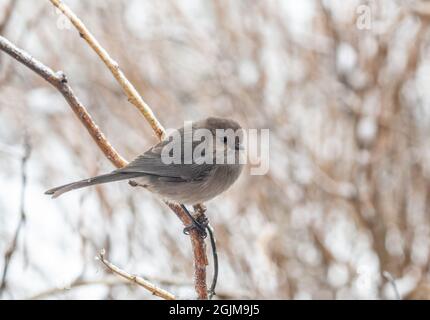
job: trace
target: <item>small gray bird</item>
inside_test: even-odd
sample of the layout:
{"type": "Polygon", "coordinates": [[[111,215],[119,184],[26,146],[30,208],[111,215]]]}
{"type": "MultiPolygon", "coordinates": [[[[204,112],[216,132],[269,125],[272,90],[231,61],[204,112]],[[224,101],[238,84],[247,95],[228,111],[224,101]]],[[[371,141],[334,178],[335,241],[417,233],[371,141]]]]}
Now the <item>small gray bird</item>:
{"type": "Polygon", "coordinates": [[[46,194],[51,195],[55,198],[71,190],[114,181],[133,179],[135,185],[142,186],[158,195],[163,199],[181,204],[188,204],[193,205],[210,200],[229,188],[238,178],[242,170],[243,165],[239,161],[240,152],[243,148],[241,142],[242,134],[240,125],[234,120],[211,117],[191,124],[190,129],[195,133],[199,129],[212,135],[213,139],[194,141],[193,136],[188,134],[188,129],[183,127],[177,130],[177,136],[180,136],[182,141],[176,140],[174,135],[170,135],[165,139],[138,157],[126,166],[110,173],[71,183],[48,190],[46,194]],[[220,164],[215,160],[211,163],[202,162],[209,154],[213,159],[228,155],[233,155],[234,163],[226,162],[220,164]],[[175,150],[180,150],[179,157],[181,161],[168,164],[165,163],[164,153],[166,149],[170,149],[167,155],[172,156],[175,150]],[[236,135],[231,139],[224,135],[218,135],[219,130],[235,131],[236,135]],[[191,154],[187,154],[185,145],[188,141],[192,147],[191,154]]]}

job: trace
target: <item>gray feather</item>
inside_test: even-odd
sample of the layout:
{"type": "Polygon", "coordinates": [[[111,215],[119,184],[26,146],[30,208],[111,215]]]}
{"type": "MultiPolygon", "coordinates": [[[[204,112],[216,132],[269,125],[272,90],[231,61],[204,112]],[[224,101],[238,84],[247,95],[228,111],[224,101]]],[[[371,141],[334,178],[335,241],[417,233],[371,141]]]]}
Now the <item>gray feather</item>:
{"type": "Polygon", "coordinates": [[[45,192],[45,194],[52,195],[53,198],[56,198],[65,193],[69,191],[98,184],[102,184],[104,183],[123,180],[130,179],[142,176],[142,174],[134,173],[123,173],[114,172],[102,175],[87,179],[82,180],[64,185],[51,189],[45,192]]]}
{"type": "MultiPolygon", "coordinates": [[[[169,177],[173,181],[179,182],[182,181],[194,181],[203,179],[213,168],[213,164],[197,164],[195,159],[189,164],[185,164],[184,153],[181,154],[181,163],[179,164],[171,163],[173,164],[164,164],[162,157],[162,150],[170,141],[168,137],[150,149],[123,168],[117,170],[114,172],[131,173],[142,173],[163,178],[163,181],[169,181],[169,177]]],[[[201,141],[191,141],[193,150],[201,141]]],[[[184,129],[182,128],[178,130],[181,135],[182,141],[184,141],[184,129]]]]}

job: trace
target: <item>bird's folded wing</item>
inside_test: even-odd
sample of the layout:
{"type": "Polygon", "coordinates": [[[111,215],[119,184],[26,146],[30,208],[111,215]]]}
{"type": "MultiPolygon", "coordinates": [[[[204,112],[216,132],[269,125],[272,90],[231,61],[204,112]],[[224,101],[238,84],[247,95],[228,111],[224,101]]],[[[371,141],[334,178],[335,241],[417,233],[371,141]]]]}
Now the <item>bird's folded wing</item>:
{"type": "Polygon", "coordinates": [[[161,148],[164,146],[163,141],[138,157],[125,167],[117,170],[115,172],[134,173],[142,173],[162,177],[168,180],[177,181],[190,181],[203,179],[213,168],[213,164],[197,164],[195,160],[189,164],[183,164],[183,156],[181,163],[177,164],[173,163],[167,164],[163,161],[161,154],[161,148]]]}

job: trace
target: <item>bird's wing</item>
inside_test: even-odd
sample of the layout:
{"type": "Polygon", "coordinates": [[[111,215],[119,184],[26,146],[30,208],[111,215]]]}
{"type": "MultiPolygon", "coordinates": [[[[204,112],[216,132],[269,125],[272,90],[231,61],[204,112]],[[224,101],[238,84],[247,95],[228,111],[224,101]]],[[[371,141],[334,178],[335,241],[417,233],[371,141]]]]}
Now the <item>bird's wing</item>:
{"type": "Polygon", "coordinates": [[[184,156],[182,155],[182,161],[178,164],[173,163],[167,164],[162,161],[162,149],[166,146],[169,141],[165,140],[153,147],[143,154],[139,156],[125,167],[117,170],[117,172],[132,173],[141,173],[160,177],[161,178],[177,182],[199,180],[203,179],[213,168],[213,164],[197,164],[195,160],[189,164],[184,164],[184,156]]]}

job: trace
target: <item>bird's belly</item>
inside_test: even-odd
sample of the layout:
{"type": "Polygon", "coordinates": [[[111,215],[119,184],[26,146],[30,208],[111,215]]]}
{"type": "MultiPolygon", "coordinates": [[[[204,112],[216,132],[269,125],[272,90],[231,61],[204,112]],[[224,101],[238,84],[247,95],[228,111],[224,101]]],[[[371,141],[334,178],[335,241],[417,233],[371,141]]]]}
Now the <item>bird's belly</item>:
{"type": "Polygon", "coordinates": [[[177,203],[193,205],[199,203],[207,201],[213,198],[223,191],[216,192],[212,189],[208,189],[207,183],[203,183],[199,181],[193,181],[191,182],[165,182],[161,185],[155,184],[148,184],[147,188],[151,191],[157,194],[165,200],[172,201],[177,203]]]}
{"type": "Polygon", "coordinates": [[[226,190],[232,185],[239,175],[241,170],[235,170],[232,172],[221,168],[216,170],[211,177],[207,179],[188,181],[169,181],[164,179],[156,178],[151,179],[143,178],[142,184],[146,185],[147,189],[157,194],[164,199],[178,203],[192,205],[205,202],[210,200],[226,190]]]}

